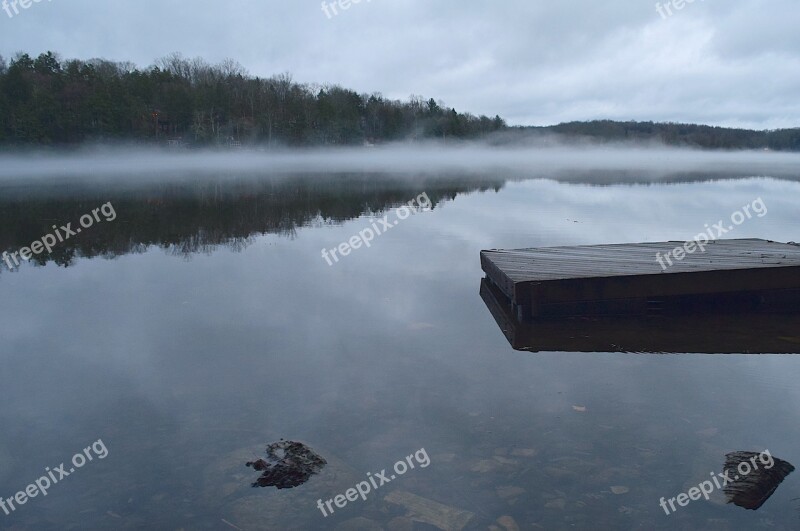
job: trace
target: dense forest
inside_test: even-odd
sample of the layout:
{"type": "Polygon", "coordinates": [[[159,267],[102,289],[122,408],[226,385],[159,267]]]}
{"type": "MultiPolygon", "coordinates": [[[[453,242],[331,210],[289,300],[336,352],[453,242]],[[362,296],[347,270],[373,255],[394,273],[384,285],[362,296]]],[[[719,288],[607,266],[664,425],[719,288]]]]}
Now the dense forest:
{"type": "Polygon", "coordinates": [[[266,78],[250,77],[241,65],[231,60],[213,66],[200,59],[187,60],[177,53],[159,60],[150,68],[140,69],[133,64],[99,60],[60,60],[56,54],[47,52],[34,59],[22,52],[8,63],[0,57],[0,144],[75,144],[88,141],[132,140],[194,145],[247,144],[289,145],[293,146],[357,144],[430,137],[441,138],[469,138],[506,128],[502,119],[459,113],[432,99],[413,97],[407,102],[389,100],[378,94],[366,95],[336,86],[315,86],[297,83],[287,74],[266,78]]]}
{"type": "Polygon", "coordinates": [[[34,58],[21,52],[8,62],[0,56],[0,146],[45,145],[74,145],[87,142],[127,141],[169,144],[174,146],[245,145],[290,146],[357,145],[430,138],[453,140],[492,137],[497,143],[515,143],[535,138],[543,141],[642,142],[710,149],[745,149],[800,150],[800,129],[762,131],[673,123],[597,121],[565,123],[541,127],[508,127],[503,119],[460,113],[437,100],[413,96],[406,102],[388,99],[379,94],[362,94],[334,85],[319,86],[294,82],[288,73],[266,78],[249,76],[243,67],[231,59],[214,66],[198,58],[189,60],[176,53],[143,70],[128,62],[62,60],[51,51],[34,58]]]}

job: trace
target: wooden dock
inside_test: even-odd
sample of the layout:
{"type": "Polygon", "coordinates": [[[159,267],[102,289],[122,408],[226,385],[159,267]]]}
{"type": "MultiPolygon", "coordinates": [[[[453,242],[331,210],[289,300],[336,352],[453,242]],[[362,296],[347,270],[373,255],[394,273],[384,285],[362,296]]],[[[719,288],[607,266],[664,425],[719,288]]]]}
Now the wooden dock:
{"type": "Polygon", "coordinates": [[[684,246],[685,242],[668,242],[481,251],[481,264],[487,280],[506,298],[518,320],[556,316],[723,312],[800,311],[800,246],[757,239],[714,240],[677,260],[675,249],[684,246]]]}

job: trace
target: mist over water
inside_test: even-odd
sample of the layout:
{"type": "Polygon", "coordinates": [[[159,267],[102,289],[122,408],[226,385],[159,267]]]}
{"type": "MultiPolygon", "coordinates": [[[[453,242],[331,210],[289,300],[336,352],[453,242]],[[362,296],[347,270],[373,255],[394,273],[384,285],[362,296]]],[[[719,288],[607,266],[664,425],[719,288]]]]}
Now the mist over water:
{"type": "Polygon", "coordinates": [[[512,172],[520,175],[559,178],[561,173],[584,171],[634,173],[644,180],[672,175],[702,172],[710,175],[767,176],[795,179],[800,177],[800,154],[759,151],[703,151],[660,147],[592,146],[511,147],[472,143],[453,145],[428,142],[353,148],[287,150],[190,150],[183,151],[151,148],[97,147],[70,153],[44,152],[7,153],[0,156],[0,183],[32,183],[46,181],[108,181],[129,178],[136,183],[175,181],[199,177],[250,176],[270,177],[302,173],[346,173],[361,172],[391,174],[480,174],[488,172],[512,172]]]}
{"type": "MultiPolygon", "coordinates": [[[[524,355],[514,351],[479,295],[481,249],[655,241],[688,238],[760,197],[769,213],[749,219],[730,234],[738,238],[799,239],[800,156],[767,152],[712,153],[658,148],[589,147],[516,148],[469,145],[416,144],[339,150],[247,151],[178,151],[115,147],[69,153],[6,154],[0,157],[0,250],[15,251],[104,204],[116,213],[13,270],[0,268],[0,295],[15,306],[0,323],[3,351],[1,422],[16,428],[0,432],[0,494],[17,492],[37,470],[102,437],[109,457],[75,476],[74,490],[66,486],[0,521],[32,529],[147,527],[169,529],[230,527],[220,519],[244,529],[330,529],[358,517],[384,523],[402,512],[387,514],[382,495],[324,518],[314,505],[421,447],[430,452],[430,466],[392,482],[398,488],[476,515],[474,529],[486,529],[500,514],[547,528],[630,528],[631,513],[649,529],[673,529],[675,521],[727,520],[731,529],[751,529],[766,517],[779,529],[793,528],[791,477],[757,513],[731,513],[730,507],[700,504],[667,518],[658,505],[658,498],[682,491],[684,483],[719,467],[730,448],[769,450],[789,462],[800,462],[794,377],[800,367],[797,356],[677,355],[562,352],[524,355]],[[304,441],[329,462],[322,475],[290,493],[255,490],[246,463],[279,439],[304,441]],[[371,243],[330,266],[321,256],[423,192],[433,207],[409,217],[371,243]],[[760,400],[752,402],[738,387],[744,380],[760,400]],[[630,489],[622,498],[608,489],[630,489]]],[[[797,333],[750,323],[740,334],[793,342],[797,333]]]]}

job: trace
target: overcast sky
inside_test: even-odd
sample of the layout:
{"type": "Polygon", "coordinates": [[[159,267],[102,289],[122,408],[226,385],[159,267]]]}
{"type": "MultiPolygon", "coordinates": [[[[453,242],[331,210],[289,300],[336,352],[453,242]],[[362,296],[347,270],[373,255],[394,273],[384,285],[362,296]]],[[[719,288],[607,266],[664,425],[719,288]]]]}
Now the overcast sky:
{"type": "Polygon", "coordinates": [[[0,10],[0,52],[8,58],[19,50],[34,54],[53,49],[65,58],[129,60],[146,67],[157,58],[175,52],[216,62],[228,57],[238,60],[251,74],[265,76],[289,71],[297,82],[336,83],[361,92],[379,92],[391,98],[406,99],[412,94],[435,98],[460,111],[503,116],[512,124],[546,125],[571,120],[600,119],[675,121],[764,128],[800,126],[800,2],[796,0],[696,0],[663,19],[651,0],[508,0],[479,2],[466,0],[364,0],[327,17],[319,0],[43,0],[11,17],[0,10]]]}

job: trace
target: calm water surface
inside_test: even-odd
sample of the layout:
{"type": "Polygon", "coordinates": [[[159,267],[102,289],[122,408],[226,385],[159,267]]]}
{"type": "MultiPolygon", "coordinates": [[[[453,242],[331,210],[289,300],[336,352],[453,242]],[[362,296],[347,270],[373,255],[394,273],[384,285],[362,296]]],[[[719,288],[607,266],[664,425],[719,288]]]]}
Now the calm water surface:
{"type": "MultiPolygon", "coordinates": [[[[434,529],[405,518],[407,509],[383,500],[392,492],[408,492],[475,515],[467,528],[484,529],[503,516],[525,529],[796,529],[800,524],[800,474],[790,475],[760,511],[750,511],[720,502],[695,501],[667,516],[658,504],[721,471],[727,451],[765,449],[791,463],[800,464],[800,356],[520,352],[511,348],[480,297],[480,249],[687,239],[760,197],[769,213],[746,221],[727,236],[800,241],[800,184],[792,180],[695,178],[653,182],[643,179],[595,186],[591,174],[575,179],[513,179],[513,174],[470,177],[339,175],[142,187],[50,187],[40,192],[6,186],[0,200],[2,249],[15,249],[111,200],[118,218],[98,224],[56,249],[51,260],[0,273],[0,422],[0,496],[6,499],[101,438],[108,451],[7,516],[0,511],[0,528],[25,529],[434,529]],[[266,444],[283,439],[304,441],[329,461],[325,470],[301,487],[288,490],[250,488],[258,475],[244,463],[262,456],[266,444]],[[333,248],[424,191],[436,203],[329,267],[320,250],[333,248]],[[423,447],[431,461],[324,518],[316,500],[332,498],[423,447]]],[[[800,330],[788,338],[800,343],[800,330]]]]}

